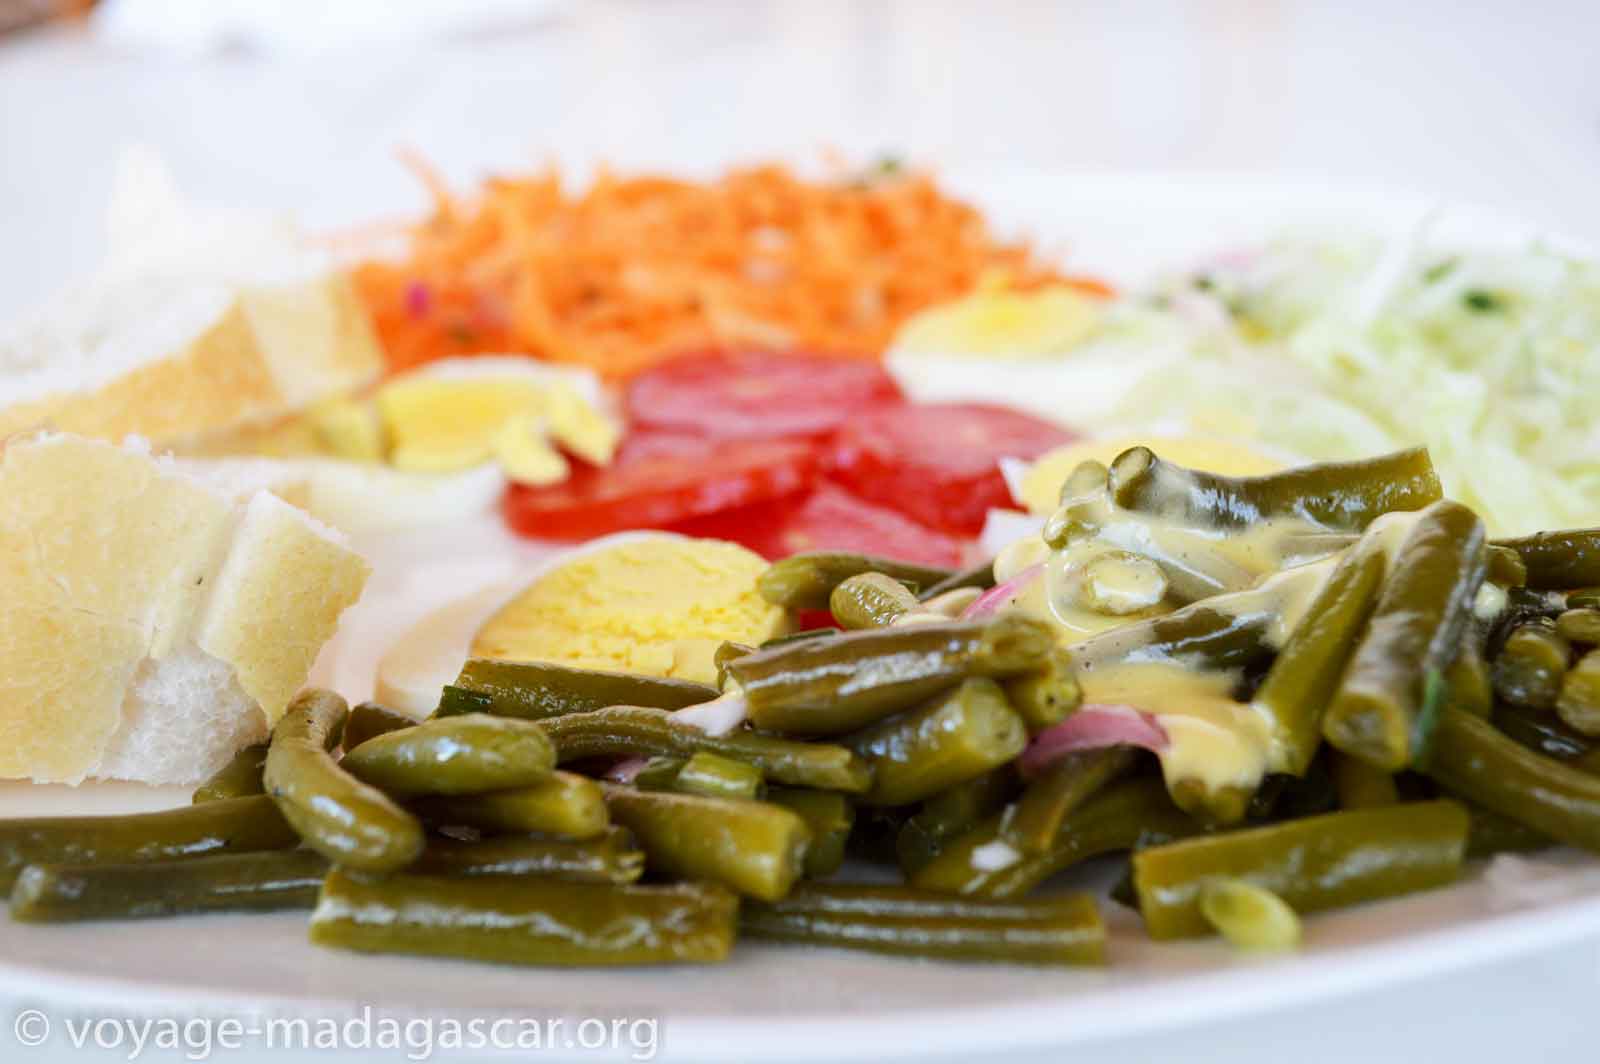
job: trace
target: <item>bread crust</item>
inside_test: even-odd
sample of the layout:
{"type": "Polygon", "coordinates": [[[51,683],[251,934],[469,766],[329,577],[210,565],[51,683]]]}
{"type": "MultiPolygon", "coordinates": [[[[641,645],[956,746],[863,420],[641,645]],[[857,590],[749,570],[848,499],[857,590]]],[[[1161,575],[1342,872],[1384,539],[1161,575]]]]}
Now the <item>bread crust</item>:
{"type": "Polygon", "coordinates": [[[348,278],[335,274],[300,284],[243,288],[220,315],[179,350],[156,357],[91,391],[55,393],[0,409],[0,436],[43,427],[112,442],[137,434],[164,446],[183,449],[200,444],[211,436],[271,422],[298,411],[319,398],[365,387],[377,377],[384,364],[373,327],[348,278]]]}

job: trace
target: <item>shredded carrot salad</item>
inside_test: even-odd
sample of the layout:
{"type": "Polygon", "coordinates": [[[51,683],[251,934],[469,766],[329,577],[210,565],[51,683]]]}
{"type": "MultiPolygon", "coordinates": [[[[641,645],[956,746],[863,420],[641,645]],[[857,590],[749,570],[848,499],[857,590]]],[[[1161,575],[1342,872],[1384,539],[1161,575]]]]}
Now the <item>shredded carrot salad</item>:
{"type": "Polygon", "coordinates": [[[803,180],[782,166],[736,170],[710,183],[603,174],[581,193],[567,190],[558,173],[489,180],[478,200],[461,201],[425,172],[436,205],[432,218],[412,230],[407,260],[365,262],[356,272],[358,287],[373,313],[394,369],[473,352],[521,352],[552,361],[585,365],[610,378],[625,378],[684,350],[729,345],[792,348],[857,357],[879,356],[907,316],[965,294],[989,271],[1001,270],[1020,288],[1062,280],[1105,295],[1097,281],[1063,279],[1022,244],[998,243],[977,210],[943,194],[927,175],[890,173],[868,180],[822,183],[803,180]]]}

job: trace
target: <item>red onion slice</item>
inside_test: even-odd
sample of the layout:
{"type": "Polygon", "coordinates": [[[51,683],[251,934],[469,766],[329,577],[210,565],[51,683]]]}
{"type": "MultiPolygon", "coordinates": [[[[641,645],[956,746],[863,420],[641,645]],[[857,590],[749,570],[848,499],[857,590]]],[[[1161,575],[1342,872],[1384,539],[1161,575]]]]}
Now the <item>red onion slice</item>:
{"type": "Polygon", "coordinates": [[[1042,577],[1044,570],[1044,563],[1037,563],[1024,569],[1011,579],[988,590],[968,607],[960,617],[964,620],[985,619],[1000,611],[1035,581],[1042,577]]]}
{"type": "Polygon", "coordinates": [[[1170,746],[1170,739],[1156,717],[1133,706],[1118,704],[1085,704],[1060,723],[1043,730],[1032,739],[1019,758],[1018,766],[1024,776],[1036,776],[1069,753],[1121,745],[1135,746],[1160,754],[1170,746]]]}

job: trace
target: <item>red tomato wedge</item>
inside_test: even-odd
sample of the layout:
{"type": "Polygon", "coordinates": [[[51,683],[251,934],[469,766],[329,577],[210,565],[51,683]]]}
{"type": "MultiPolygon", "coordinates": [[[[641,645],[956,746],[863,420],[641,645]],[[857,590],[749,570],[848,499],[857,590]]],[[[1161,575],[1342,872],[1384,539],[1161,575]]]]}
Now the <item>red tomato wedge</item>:
{"type": "Polygon", "coordinates": [[[1013,505],[997,461],[1004,456],[1031,459],[1075,437],[1054,424],[1005,407],[973,403],[942,403],[899,406],[863,412],[850,419],[836,435],[833,476],[866,500],[888,506],[926,526],[959,535],[976,535],[982,528],[988,509],[1013,505]]]}
{"type": "Polygon", "coordinates": [[[955,568],[964,563],[966,541],[923,526],[892,510],[869,503],[836,485],[825,482],[806,495],[723,512],[681,523],[673,529],[687,534],[736,541],[773,560],[799,552],[814,550],[838,550],[877,554],[923,564],[955,568]]]}
{"type": "Polygon", "coordinates": [[[874,361],[763,351],[730,351],[690,355],[667,362],[632,379],[623,398],[630,421],[645,427],[724,438],[811,435],[825,433],[848,421],[856,412],[902,401],[901,392],[891,376],[874,361]]]}
{"type": "Polygon", "coordinates": [[[815,444],[802,440],[751,440],[733,444],[686,436],[634,433],[611,466],[577,468],[565,483],[537,488],[512,485],[502,502],[507,521],[516,532],[530,537],[565,540],[584,539],[632,528],[663,528],[688,519],[796,494],[811,486],[818,474],[820,458],[815,444]]]}

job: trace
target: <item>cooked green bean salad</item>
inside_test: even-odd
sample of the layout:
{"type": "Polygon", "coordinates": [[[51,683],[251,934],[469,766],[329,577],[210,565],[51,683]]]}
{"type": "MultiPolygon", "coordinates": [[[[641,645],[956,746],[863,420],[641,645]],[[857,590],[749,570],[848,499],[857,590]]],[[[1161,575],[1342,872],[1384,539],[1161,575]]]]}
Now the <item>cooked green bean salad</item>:
{"type": "Polygon", "coordinates": [[[860,554],[799,554],[773,564],[757,585],[768,601],[795,612],[829,609],[836,625],[718,651],[718,686],[525,662],[469,660],[424,722],[315,688],[301,693],[265,744],[243,750],[180,809],[140,815],[0,821],[0,877],[15,921],[127,919],[222,911],[309,910],[311,941],[329,947],[536,965],[628,965],[723,961],[739,937],[951,960],[1047,964],[1104,963],[1103,905],[1132,905],[1156,940],[1220,935],[1244,949],[1290,948],[1302,939],[1301,915],[1451,884],[1469,859],[1562,844],[1600,852],[1600,528],[1490,541],[1477,514],[1444,496],[1425,450],[1238,479],[1178,467],[1143,447],[1074,470],[1042,532],[959,574],[860,554]],[[1121,862],[1123,885],[1107,900],[1051,883],[1058,874],[1090,860],[1121,862]]]}

